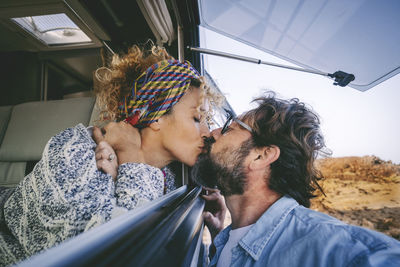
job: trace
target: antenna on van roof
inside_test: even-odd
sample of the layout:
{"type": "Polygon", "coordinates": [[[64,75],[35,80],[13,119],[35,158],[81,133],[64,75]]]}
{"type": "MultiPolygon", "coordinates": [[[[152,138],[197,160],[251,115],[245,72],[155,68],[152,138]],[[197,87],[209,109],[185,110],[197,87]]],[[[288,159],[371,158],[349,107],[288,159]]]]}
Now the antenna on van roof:
{"type": "Polygon", "coordinates": [[[305,72],[325,76],[334,79],[334,85],[338,85],[343,87],[346,86],[355,79],[354,75],[339,70],[333,73],[326,73],[315,70],[301,68],[284,65],[265,61],[258,59],[228,53],[214,50],[196,47],[192,47],[188,46],[187,48],[192,51],[201,53],[229,58],[258,64],[262,64],[277,67],[293,70],[305,72]]]}

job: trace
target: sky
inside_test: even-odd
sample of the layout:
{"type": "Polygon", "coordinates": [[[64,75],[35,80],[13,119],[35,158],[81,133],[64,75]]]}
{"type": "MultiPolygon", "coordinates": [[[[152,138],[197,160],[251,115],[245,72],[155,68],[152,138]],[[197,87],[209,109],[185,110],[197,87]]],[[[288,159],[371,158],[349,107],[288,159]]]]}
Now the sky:
{"type": "MultiPolygon", "coordinates": [[[[317,75],[251,63],[210,55],[204,55],[204,67],[211,75],[236,113],[240,114],[253,107],[250,103],[253,98],[260,95],[266,90],[273,90],[282,98],[298,98],[313,108],[322,120],[321,127],[328,147],[332,152],[332,157],[359,156],[375,155],[384,160],[400,164],[400,125],[398,116],[400,115],[400,75],[395,76],[364,92],[348,87],[333,86],[333,80],[317,75]]],[[[201,27],[200,33],[201,47],[217,50],[287,65],[294,65],[257,49],[201,27]]]]}

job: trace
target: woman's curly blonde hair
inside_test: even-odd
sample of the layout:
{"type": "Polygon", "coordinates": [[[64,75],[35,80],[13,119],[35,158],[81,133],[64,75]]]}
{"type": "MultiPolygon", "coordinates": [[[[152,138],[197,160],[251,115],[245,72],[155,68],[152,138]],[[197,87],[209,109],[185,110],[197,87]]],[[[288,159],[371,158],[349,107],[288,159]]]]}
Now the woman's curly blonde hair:
{"type": "MultiPolygon", "coordinates": [[[[101,120],[118,120],[124,118],[120,118],[118,107],[121,99],[130,94],[132,86],[137,78],[152,65],[163,60],[173,60],[174,58],[162,47],[151,45],[151,49],[147,49],[135,45],[130,48],[126,54],[122,55],[114,55],[108,67],[102,67],[96,70],[94,76],[94,87],[98,100],[98,104],[101,114],[101,120]]],[[[210,109],[204,117],[208,119],[212,116],[214,106],[219,106],[222,102],[223,97],[208,85],[204,77],[200,77],[199,81],[190,84],[201,89],[203,100],[209,103],[210,109]]]]}

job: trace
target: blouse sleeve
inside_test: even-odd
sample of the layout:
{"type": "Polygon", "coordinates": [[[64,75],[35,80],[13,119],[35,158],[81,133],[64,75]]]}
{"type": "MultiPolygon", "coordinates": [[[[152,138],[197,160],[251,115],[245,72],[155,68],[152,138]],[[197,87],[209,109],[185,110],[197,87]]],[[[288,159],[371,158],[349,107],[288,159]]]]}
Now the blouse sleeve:
{"type": "Polygon", "coordinates": [[[164,175],[160,169],[141,163],[126,163],[119,166],[115,192],[117,200],[117,205],[128,209],[132,209],[150,201],[157,199],[163,195],[164,181],[164,175]]]}
{"type": "Polygon", "coordinates": [[[163,194],[163,174],[159,169],[143,164],[127,163],[119,166],[117,182],[115,184],[110,175],[97,170],[94,152],[96,145],[83,125],[79,125],[74,128],[70,128],[50,139],[43,153],[42,158],[31,173],[25,177],[5,204],[4,213],[7,225],[27,254],[30,255],[50,247],[91,228],[107,221],[113,217],[159,197],[163,194]]]}

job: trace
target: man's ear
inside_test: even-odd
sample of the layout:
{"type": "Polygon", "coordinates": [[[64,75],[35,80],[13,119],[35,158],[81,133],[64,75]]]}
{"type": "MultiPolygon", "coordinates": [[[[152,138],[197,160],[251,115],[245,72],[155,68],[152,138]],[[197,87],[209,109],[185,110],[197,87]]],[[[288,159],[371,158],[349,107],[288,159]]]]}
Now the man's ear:
{"type": "Polygon", "coordinates": [[[278,146],[272,145],[273,146],[259,148],[252,151],[250,154],[252,156],[251,161],[249,165],[250,170],[255,170],[264,169],[268,166],[270,165],[278,159],[280,155],[280,150],[278,146]]]}

